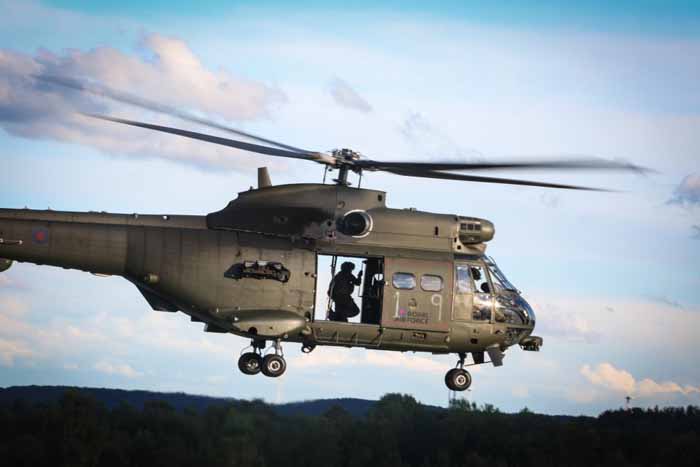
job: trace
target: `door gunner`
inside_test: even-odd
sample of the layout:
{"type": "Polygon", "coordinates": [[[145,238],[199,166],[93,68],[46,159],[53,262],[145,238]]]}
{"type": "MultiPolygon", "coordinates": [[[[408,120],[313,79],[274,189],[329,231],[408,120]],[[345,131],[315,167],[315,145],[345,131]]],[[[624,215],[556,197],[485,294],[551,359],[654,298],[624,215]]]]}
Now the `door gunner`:
{"type": "Polygon", "coordinates": [[[354,263],[348,262],[344,262],[341,266],[341,271],[334,277],[329,286],[328,294],[335,303],[335,310],[330,313],[329,320],[347,322],[347,319],[358,315],[361,312],[351,296],[355,286],[361,285],[361,270],[356,277],[352,273],[355,267],[354,263]]]}

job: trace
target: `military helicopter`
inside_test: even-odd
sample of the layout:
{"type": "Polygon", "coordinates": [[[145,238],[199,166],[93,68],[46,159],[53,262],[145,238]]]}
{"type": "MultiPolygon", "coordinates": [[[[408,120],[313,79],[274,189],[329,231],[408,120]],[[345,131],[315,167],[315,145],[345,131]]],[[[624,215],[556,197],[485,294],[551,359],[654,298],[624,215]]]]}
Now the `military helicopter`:
{"type": "MultiPolygon", "coordinates": [[[[458,354],[457,364],[444,375],[449,390],[465,391],[473,381],[466,367],[488,363],[501,367],[506,349],[516,345],[526,351],[539,351],[544,339],[533,335],[536,319],[534,311],[485,251],[496,230],[492,222],[477,217],[388,208],[386,192],[352,186],[348,179],[352,172],[361,178],[364,172],[383,171],[402,176],[552,188],[594,190],[586,187],[458,173],[524,169],[596,169],[646,171],[632,164],[595,159],[484,162],[411,162],[371,160],[348,148],[325,152],[305,150],[251,134],[128,95],[100,90],[98,94],[150,110],[167,113],[188,121],[238,135],[246,141],[105,115],[89,115],[104,121],[150,130],[271,156],[305,160],[324,165],[324,183],[273,185],[267,168],[259,168],[257,188],[243,191],[223,209],[205,216],[121,214],[0,208],[0,273],[16,261],[76,269],[96,274],[121,276],[135,285],[154,311],[186,313],[192,321],[205,323],[205,332],[230,333],[251,340],[240,356],[237,367],[246,375],[282,376],[286,369],[282,342],[298,343],[305,354],[320,346],[359,347],[378,350],[458,354]],[[339,262],[362,264],[358,277],[360,305],[357,321],[334,320],[334,304],[320,265],[330,265],[330,277],[335,276],[339,262]],[[338,171],[331,183],[326,183],[326,173],[338,171]]],[[[95,93],[94,89],[64,78],[53,83],[95,93]]]]}

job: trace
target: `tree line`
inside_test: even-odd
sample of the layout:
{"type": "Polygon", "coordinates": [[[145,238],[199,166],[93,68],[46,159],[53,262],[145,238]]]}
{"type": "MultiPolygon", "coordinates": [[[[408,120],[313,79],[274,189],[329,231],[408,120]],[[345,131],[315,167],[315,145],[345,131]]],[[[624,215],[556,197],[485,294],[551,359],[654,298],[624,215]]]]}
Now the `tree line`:
{"type": "Polygon", "coordinates": [[[618,410],[605,412],[597,417],[566,417],[535,414],[526,409],[516,414],[502,413],[494,406],[458,401],[448,409],[424,406],[408,395],[388,394],[371,407],[364,416],[354,416],[338,405],[319,415],[281,414],[260,400],[224,403],[199,410],[191,409],[177,410],[167,403],[154,400],[137,409],[125,403],[110,408],[78,390],[69,390],[59,400],[29,403],[19,400],[0,407],[0,458],[6,466],[169,466],[280,466],[319,467],[484,466],[608,466],[657,465],[700,466],[700,407],[618,410]]]}

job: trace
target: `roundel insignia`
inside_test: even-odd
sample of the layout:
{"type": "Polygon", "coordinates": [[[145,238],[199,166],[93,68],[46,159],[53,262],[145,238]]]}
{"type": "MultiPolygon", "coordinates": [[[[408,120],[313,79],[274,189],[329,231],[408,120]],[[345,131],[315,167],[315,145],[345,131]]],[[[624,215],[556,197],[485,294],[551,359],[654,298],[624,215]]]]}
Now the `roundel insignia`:
{"type": "Polygon", "coordinates": [[[48,243],[49,239],[49,233],[48,229],[41,227],[32,229],[32,239],[33,243],[42,245],[48,243]]]}

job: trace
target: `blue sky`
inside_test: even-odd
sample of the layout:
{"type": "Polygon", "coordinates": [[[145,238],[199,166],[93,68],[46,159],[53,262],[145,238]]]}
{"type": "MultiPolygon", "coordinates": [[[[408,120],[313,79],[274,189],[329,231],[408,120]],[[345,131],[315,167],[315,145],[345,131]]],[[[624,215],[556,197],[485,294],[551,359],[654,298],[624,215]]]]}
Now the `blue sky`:
{"type": "MultiPolygon", "coordinates": [[[[97,107],[128,117],[161,118],[114,104],[78,96],[49,94],[26,83],[27,70],[45,69],[78,74],[173,105],[200,111],[243,128],[313,150],[352,147],[378,159],[558,156],[582,153],[629,161],[657,169],[655,175],[531,173],[528,177],[621,189],[619,194],[583,193],[408,179],[371,173],[362,184],[388,191],[388,205],[487,218],[496,224],[496,236],[487,249],[537,310],[545,345],[539,355],[512,349],[503,368],[478,368],[469,398],[513,411],[525,406],[549,413],[592,413],[621,405],[629,392],[639,406],[700,403],[700,371],[691,359],[700,323],[700,155],[700,13],[696,2],[606,2],[510,2],[496,8],[489,2],[447,2],[438,10],[423,2],[353,3],[305,2],[301,5],[213,2],[204,7],[178,2],[152,2],[146,7],[131,2],[0,2],[0,83],[0,206],[67,210],[204,214],[218,209],[255,181],[255,167],[268,164],[274,184],[321,180],[322,170],[304,163],[272,160],[127,129],[108,128],[76,120],[69,111],[97,107]]],[[[308,357],[289,347],[289,372],[279,381],[244,377],[235,370],[235,359],[246,342],[240,338],[205,334],[183,315],[155,314],[127,281],[28,265],[16,265],[0,278],[0,384],[72,384],[170,390],[284,401],[336,396],[377,397],[388,391],[407,392],[428,403],[445,404],[447,397],[442,378],[453,358],[319,348],[308,357]]]]}

